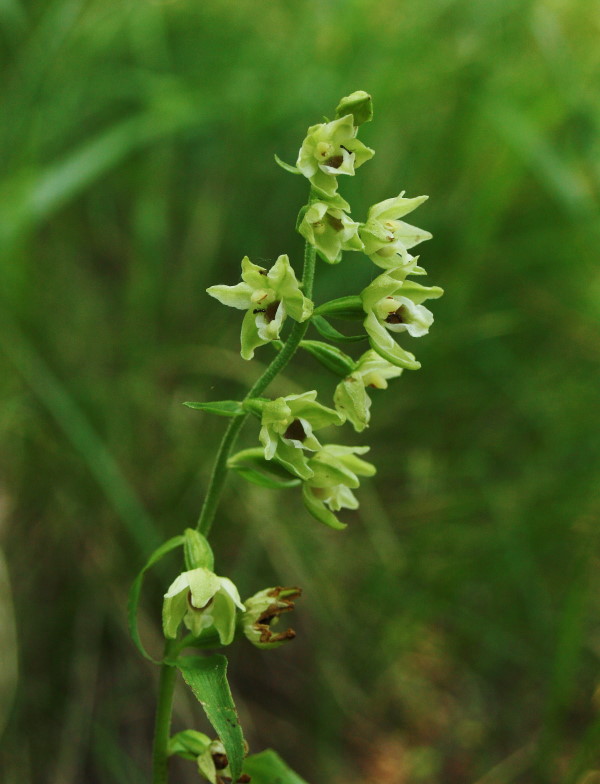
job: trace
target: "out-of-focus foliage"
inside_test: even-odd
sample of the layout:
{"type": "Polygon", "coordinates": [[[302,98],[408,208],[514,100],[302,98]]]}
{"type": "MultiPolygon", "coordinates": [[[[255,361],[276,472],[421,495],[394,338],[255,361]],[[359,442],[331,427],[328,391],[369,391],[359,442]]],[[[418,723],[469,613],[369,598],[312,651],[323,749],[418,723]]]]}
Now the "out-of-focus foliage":
{"type": "MultiPolygon", "coordinates": [[[[298,268],[303,244],[293,230],[296,211],[306,198],[306,183],[275,166],[273,152],[293,163],[306,129],[353,89],[374,95],[375,119],[360,135],[377,153],[341,191],[362,221],[370,204],[399,193],[431,195],[419,212],[419,225],[435,234],[421,249],[432,283],[446,288],[431,334],[417,344],[423,369],[391,382],[388,392],[374,393],[370,459],[380,467],[377,478],[362,483],[360,514],[349,514],[346,532],[331,532],[308,518],[296,489],[268,492],[233,477],[214,533],[217,572],[232,576],[245,596],[274,583],[304,586],[295,643],[272,653],[239,644],[229,670],[253,752],[271,745],[310,782],[576,782],[600,763],[598,548],[598,447],[600,102],[600,14],[593,0],[175,0],[169,4],[144,0],[5,0],[0,3],[0,399],[0,527],[16,608],[20,676],[0,755],[4,784],[140,784],[147,781],[157,672],[138,657],[127,636],[125,602],[130,582],[153,545],[194,523],[224,420],[182,407],[184,400],[236,399],[273,354],[268,345],[248,364],[238,354],[239,317],[204,294],[207,285],[236,283],[242,255],[269,262],[286,252],[298,268]]],[[[160,596],[180,569],[176,560],[150,578],[141,623],[145,643],[157,653],[160,646],[160,596]]],[[[307,354],[271,390],[283,395],[320,386],[324,403],[336,382],[307,354]]],[[[319,264],[316,301],[353,292],[373,274],[357,253],[346,255],[348,291],[336,288],[339,269],[319,264]]],[[[176,702],[174,731],[195,724],[198,712],[182,690],[176,702]]],[[[3,662],[15,660],[10,627],[0,629],[3,662]]],[[[193,766],[180,763],[177,782],[195,781],[193,766]]],[[[10,591],[2,587],[3,618],[11,618],[10,591]]],[[[255,445],[256,432],[248,426],[241,446],[255,445]]],[[[9,701],[13,685],[5,675],[0,696],[9,701]]],[[[347,429],[348,444],[364,441],[347,429]]]]}

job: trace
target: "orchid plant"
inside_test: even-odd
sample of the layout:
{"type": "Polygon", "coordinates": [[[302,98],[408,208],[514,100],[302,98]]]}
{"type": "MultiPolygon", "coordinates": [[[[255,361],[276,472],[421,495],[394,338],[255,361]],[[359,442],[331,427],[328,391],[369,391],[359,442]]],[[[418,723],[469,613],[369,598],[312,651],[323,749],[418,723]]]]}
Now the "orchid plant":
{"type": "Polygon", "coordinates": [[[360,126],[372,119],[372,99],[366,92],[358,91],[340,100],[334,119],[309,127],[294,166],[275,160],[286,171],[305,177],[310,183],[308,200],[298,216],[297,229],[306,241],[300,280],[288,256],[280,255],[269,270],[243,257],[240,283],[210,286],[207,293],[224,305],[245,311],[241,324],[241,357],[251,361],[256,350],[270,344],[274,355],[266,370],[241,401],[187,402],[188,407],[223,416],[230,420],[219,448],[197,525],[166,542],[153,554],[133,584],[130,605],[130,626],[133,640],[143,655],[154,661],[142,645],[137,626],[137,611],[144,573],[167,553],[181,546],[185,568],[165,590],[162,616],[166,650],[158,663],[161,669],[153,755],[153,784],[168,783],[168,758],[175,755],[194,761],[201,779],[210,783],[241,782],[295,784],[302,781],[272,749],[249,755],[226,678],[227,657],[214,651],[245,640],[262,649],[275,649],[296,637],[292,628],[279,628],[280,616],[291,611],[302,590],[297,587],[264,587],[243,602],[233,581],[215,573],[214,558],[208,538],[229,470],[262,487],[299,489],[308,514],[334,530],[347,527],[339,512],[357,508],[360,479],[375,475],[375,467],[363,458],[370,447],[328,443],[333,429],[348,423],[359,433],[368,427],[371,415],[370,389],[384,389],[405,371],[421,367],[413,353],[403,346],[428,333],[434,315],[421,303],[442,296],[442,289],[413,282],[412,277],[426,274],[409,251],[432,235],[401,220],[428,197],[405,198],[403,193],[371,206],[364,223],[350,218],[350,204],[338,193],[340,175],[354,176],[357,169],[372,158],[375,152],[356,138],[360,126]],[[272,399],[263,396],[270,383],[300,349],[308,352],[339,379],[331,406],[318,401],[316,389],[272,399]],[[343,264],[343,252],[361,253],[365,264],[383,269],[363,291],[317,305],[312,300],[317,256],[328,264],[343,264]],[[192,729],[170,735],[174,684],[179,672],[199,700],[215,733],[214,739],[192,729]],[[253,417],[257,424],[256,447],[233,453],[241,427],[253,417]],[[329,321],[336,318],[362,321],[364,331],[351,337],[339,331],[329,321]],[[339,345],[367,340],[371,347],[355,359],[340,349],[339,345]],[[311,326],[321,339],[305,338],[311,326]]]}

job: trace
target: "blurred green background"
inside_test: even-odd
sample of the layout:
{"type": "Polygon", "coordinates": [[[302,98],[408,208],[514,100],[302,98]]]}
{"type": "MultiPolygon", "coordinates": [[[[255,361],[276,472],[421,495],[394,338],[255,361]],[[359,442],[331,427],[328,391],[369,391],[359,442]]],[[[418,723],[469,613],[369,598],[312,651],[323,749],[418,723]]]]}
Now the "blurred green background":
{"type": "MultiPolygon", "coordinates": [[[[169,4],[144,0],[1,0],[0,9],[2,74],[0,129],[0,534],[4,560],[0,559],[0,777],[3,784],[147,783],[157,671],[138,657],[127,636],[125,610],[129,584],[151,547],[195,521],[224,421],[183,408],[182,401],[238,397],[273,355],[267,346],[248,364],[238,357],[239,315],[204,295],[207,285],[237,282],[241,256],[267,261],[286,251],[299,268],[303,243],[292,227],[307,184],[275,166],[273,152],[293,163],[307,126],[332,111],[341,96],[362,88],[374,96],[375,121],[360,133],[378,155],[340,188],[361,220],[370,204],[399,193],[431,195],[413,219],[435,237],[419,249],[431,283],[445,287],[431,334],[413,346],[424,367],[375,396],[372,427],[361,436],[345,429],[346,443],[370,443],[379,475],[360,490],[361,509],[340,534],[309,519],[295,490],[272,494],[231,478],[214,534],[219,572],[234,577],[244,597],[269,584],[300,584],[305,592],[294,618],[299,639],[275,653],[235,645],[229,672],[251,749],[273,746],[313,784],[579,782],[600,765],[600,603],[598,599],[599,341],[600,11],[594,0],[175,0],[169,4]]],[[[149,578],[140,623],[149,648],[160,651],[159,598],[180,567],[175,558],[149,578]]],[[[271,387],[274,394],[319,387],[326,403],[337,381],[304,355],[271,387]]],[[[371,272],[356,253],[348,257],[342,292],[336,268],[318,265],[317,301],[363,287],[371,272]]],[[[204,725],[194,699],[183,689],[177,694],[174,729],[204,725]]],[[[174,766],[174,782],[198,780],[190,762],[174,766]]],[[[256,427],[249,423],[240,443],[255,444],[256,427]]]]}

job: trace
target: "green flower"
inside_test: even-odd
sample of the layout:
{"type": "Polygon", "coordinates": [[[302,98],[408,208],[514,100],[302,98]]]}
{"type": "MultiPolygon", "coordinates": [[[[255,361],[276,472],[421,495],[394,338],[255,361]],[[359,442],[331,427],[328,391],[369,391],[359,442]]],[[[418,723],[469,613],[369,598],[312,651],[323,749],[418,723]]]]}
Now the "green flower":
{"type": "MultiPolygon", "coordinates": [[[[203,733],[193,730],[185,730],[170,737],[168,744],[168,756],[177,755],[186,759],[195,760],[201,776],[212,784],[223,784],[225,780],[231,781],[231,775],[228,760],[224,746],[220,740],[212,740],[203,733]]],[[[249,776],[238,778],[239,782],[249,782],[249,776]]]]}
{"type": "Polygon", "coordinates": [[[433,321],[433,314],[421,304],[424,300],[440,298],[444,291],[438,287],[426,287],[405,278],[414,271],[414,262],[406,267],[389,271],[378,276],[360,295],[363,302],[363,308],[367,314],[364,324],[372,348],[381,356],[396,366],[415,370],[420,367],[413,354],[402,349],[393,339],[390,332],[406,332],[413,337],[419,337],[426,334],[433,321]]]}
{"type": "Polygon", "coordinates": [[[245,601],[246,610],[242,616],[243,631],[248,640],[258,647],[265,649],[278,647],[287,641],[294,639],[296,635],[295,631],[290,628],[281,632],[273,632],[272,627],[277,624],[282,613],[292,611],[295,605],[293,600],[301,595],[301,589],[293,587],[273,587],[261,591],[245,601]]]}
{"type": "Polygon", "coordinates": [[[242,261],[242,281],[234,286],[218,285],[207,288],[207,293],[219,300],[222,304],[247,311],[242,324],[241,337],[241,354],[244,359],[252,359],[255,348],[278,338],[287,314],[300,323],[311,316],[314,304],[303,295],[287,255],[280,255],[268,273],[265,268],[255,265],[246,256],[242,261]]]}
{"type": "Polygon", "coordinates": [[[364,251],[375,264],[385,269],[397,268],[401,263],[408,263],[414,259],[407,250],[424,241],[430,239],[433,235],[398,219],[414,210],[429,197],[423,196],[410,199],[403,197],[404,191],[398,196],[373,205],[369,210],[366,223],[359,230],[360,237],[364,244],[364,251]]]}
{"type": "Polygon", "coordinates": [[[354,509],[358,508],[358,502],[352,491],[360,486],[359,476],[373,476],[376,472],[375,466],[355,456],[365,454],[370,447],[348,447],[329,444],[325,446],[309,460],[309,465],[314,475],[303,483],[303,500],[309,512],[318,520],[333,528],[340,529],[347,527],[338,520],[334,513],[343,508],[354,509]]]}
{"type": "Polygon", "coordinates": [[[341,425],[344,420],[337,412],[316,402],[317,392],[311,391],[298,395],[291,395],[261,404],[262,424],[259,438],[264,448],[265,459],[270,460],[274,458],[294,475],[302,479],[309,479],[313,473],[308,464],[305,450],[316,451],[322,447],[312,431],[331,425],[341,425]]]}
{"type": "Polygon", "coordinates": [[[351,220],[344,210],[349,209],[349,205],[337,194],[332,199],[315,201],[308,206],[298,227],[299,233],[314,246],[323,260],[332,264],[339,262],[342,257],[342,251],[358,251],[363,250],[364,246],[358,235],[359,224],[351,220]]]}
{"type": "Polygon", "coordinates": [[[316,190],[329,197],[334,196],[338,186],[336,177],[341,174],[354,175],[355,170],[374,155],[373,151],[355,138],[356,132],[353,115],[349,114],[331,122],[318,124],[310,127],[300,149],[297,164],[298,169],[311,183],[316,190]]]}
{"type": "Polygon", "coordinates": [[[164,597],[163,614],[163,626],[165,637],[175,640],[181,620],[194,636],[199,636],[203,630],[214,627],[223,646],[232,642],[235,633],[236,609],[245,610],[236,587],[228,578],[218,576],[206,568],[196,568],[179,575],[170,587],[164,597]]]}
{"type": "Polygon", "coordinates": [[[359,358],[350,375],[342,380],[336,388],[334,395],[334,402],[336,410],[351,422],[357,432],[361,432],[369,425],[371,401],[367,392],[367,387],[386,389],[388,385],[387,380],[401,375],[403,369],[390,363],[373,350],[368,350],[359,358]]]}

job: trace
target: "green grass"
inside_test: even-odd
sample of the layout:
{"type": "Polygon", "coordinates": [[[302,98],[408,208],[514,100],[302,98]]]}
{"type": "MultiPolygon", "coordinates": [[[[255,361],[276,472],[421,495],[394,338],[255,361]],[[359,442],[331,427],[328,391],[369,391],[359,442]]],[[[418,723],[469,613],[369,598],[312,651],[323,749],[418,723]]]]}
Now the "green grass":
{"type": "MultiPolygon", "coordinates": [[[[6,677],[2,682],[0,769],[7,784],[147,782],[156,672],[138,658],[125,630],[125,600],[131,580],[158,536],[166,538],[195,521],[224,421],[182,407],[183,400],[236,398],[261,371],[237,356],[239,319],[203,293],[210,284],[236,282],[241,256],[270,260],[285,251],[298,264],[303,244],[293,230],[296,211],[306,199],[306,183],[275,167],[273,152],[293,163],[305,129],[355,88],[374,95],[375,122],[360,134],[378,153],[343,190],[359,220],[370,204],[406,189],[408,195],[431,194],[415,222],[435,233],[421,253],[432,282],[445,288],[432,333],[416,347],[424,369],[405,374],[375,400],[373,424],[366,436],[379,476],[361,491],[362,507],[341,535],[310,521],[295,492],[269,494],[232,479],[214,532],[219,571],[233,575],[245,595],[274,582],[304,585],[295,644],[270,655],[238,646],[231,665],[235,693],[253,750],[272,745],[311,782],[573,782],[600,765],[598,754],[598,443],[600,106],[596,8],[585,0],[492,0],[316,1],[98,2],[0,2],[0,311],[0,533],[11,579],[18,631],[19,676],[14,703],[6,677]]],[[[178,562],[150,581],[140,624],[149,646],[159,649],[159,599],[178,562]]],[[[306,355],[272,389],[282,393],[320,385],[324,401],[334,385],[306,355]]],[[[319,265],[316,297],[338,296],[337,270],[319,265]]],[[[197,710],[182,690],[175,705],[177,729],[197,721],[197,710]]],[[[345,261],[354,291],[370,273],[357,257],[345,261]]],[[[176,781],[196,781],[192,766],[180,766],[176,781]]],[[[0,645],[12,651],[10,623],[0,631],[0,645]]],[[[252,445],[257,434],[248,426],[242,442],[252,445]]],[[[267,346],[256,355],[260,364],[271,358],[267,346]]]]}

